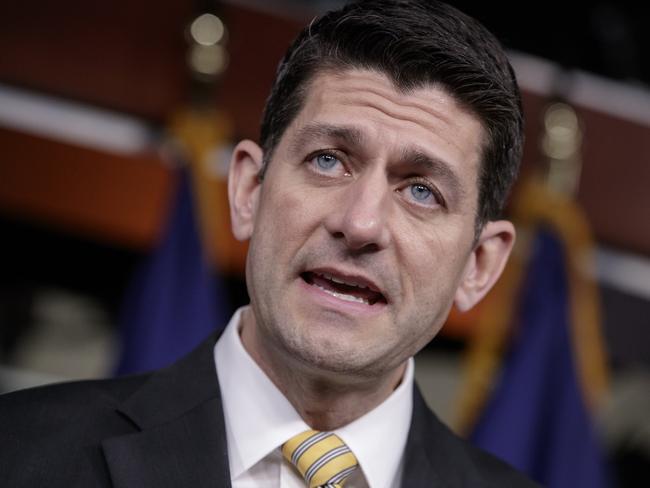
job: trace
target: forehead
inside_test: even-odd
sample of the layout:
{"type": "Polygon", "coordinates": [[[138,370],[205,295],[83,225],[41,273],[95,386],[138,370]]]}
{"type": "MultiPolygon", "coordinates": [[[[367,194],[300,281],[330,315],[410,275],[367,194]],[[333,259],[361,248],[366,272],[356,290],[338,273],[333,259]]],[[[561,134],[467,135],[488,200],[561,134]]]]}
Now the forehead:
{"type": "MultiPolygon", "coordinates": [[[[343,128],[338,133],[347,135],[348,141],[363,149],[365,158],[380,158],[389,161],[407,153],[424,153],[429,157],[443,162],[470,186],[476,186],[485,137],[485,132],[479,118],[459,104],[448,92],[439,86],[431,85],[407,91],[399,91],[385,75],[369,70],[351,69],[336,73],[328,71],[317,74],[308,86],[302,108],[283,136],[291,148],[298,148],[310,139],[328,139],[328,131],[309,130],[314,127],[343,128]]],[[[338,132],[329,130],[329,139],[338,132]]]]}
{"type": "Polygon", "coordinates": [[[468,162],[479,158],[483,147],[484,133],[480,119],[463,107],[445,90],[436,86],[428,86],[405,92],[397,90],[386,76],[372,71],[355,69],[337,73],[321,72],[309,84],[303,107],[289,128],[295,130],[314,121],[320,121],[358,126],[358,132],[371,137],[373,130],[382,130],[381,139],[386,142],[394,142],[390,136],[399,134],[403,143],[417,143],[428,148],[453,153],[468,162]],[[387,128],[394,129],[388,133],[384,132],[387,128]]]}

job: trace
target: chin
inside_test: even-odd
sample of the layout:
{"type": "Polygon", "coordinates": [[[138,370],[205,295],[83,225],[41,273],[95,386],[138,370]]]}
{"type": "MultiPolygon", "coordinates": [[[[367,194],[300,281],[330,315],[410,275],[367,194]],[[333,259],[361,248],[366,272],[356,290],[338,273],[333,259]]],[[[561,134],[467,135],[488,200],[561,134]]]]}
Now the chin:
{"type": "Polygon", "coordinates": [[[328,337],[315,337],[303,338],[289,342],[286,346],[288,355],[298,362],[307,371],[315,375],[322,375],[330,378],[336,377],[348,380],[356,378],[365,380],[378,377],[388,369],[382,360],[385,355],[377,353],[369,354],[371,348],[364,345],[352,346],[356,341],[347,340],[343,337],[332,338],[330,333],[328,337]]]}

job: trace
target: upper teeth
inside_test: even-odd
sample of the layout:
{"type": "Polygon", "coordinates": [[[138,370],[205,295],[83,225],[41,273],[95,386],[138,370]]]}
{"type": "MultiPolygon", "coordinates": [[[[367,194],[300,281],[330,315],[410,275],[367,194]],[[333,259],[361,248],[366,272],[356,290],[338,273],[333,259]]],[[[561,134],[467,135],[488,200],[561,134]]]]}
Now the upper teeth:
{"type": "Polygon", "coordinates": [[[353,281],[346,281],[340,278],[332,276],[333,275],[327,274],[322,274],[321,276],[336,283],[343,284],[345,285],[358,287],[362,289],[370,289],[369,287],[358,283],[353,281]]]}

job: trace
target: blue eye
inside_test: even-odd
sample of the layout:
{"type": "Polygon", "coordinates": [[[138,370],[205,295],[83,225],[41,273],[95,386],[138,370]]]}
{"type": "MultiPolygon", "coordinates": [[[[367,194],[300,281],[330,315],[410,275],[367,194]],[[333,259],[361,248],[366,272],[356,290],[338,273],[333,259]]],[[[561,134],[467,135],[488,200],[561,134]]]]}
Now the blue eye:
{"type": "Polygon", "coordinates": [[[422,202],[427,200],[432,196],[432,192],[430,188],[422,184],[412,184],[410,187],[412,196],[418,201],[422,202]]]}
{"type": "Polygon", "coordinates": [[[330,170],[339,162],[337,158],[330,154],[321,154],[315,157],[315,162],[319,169],[326,170],[330,170]]]}

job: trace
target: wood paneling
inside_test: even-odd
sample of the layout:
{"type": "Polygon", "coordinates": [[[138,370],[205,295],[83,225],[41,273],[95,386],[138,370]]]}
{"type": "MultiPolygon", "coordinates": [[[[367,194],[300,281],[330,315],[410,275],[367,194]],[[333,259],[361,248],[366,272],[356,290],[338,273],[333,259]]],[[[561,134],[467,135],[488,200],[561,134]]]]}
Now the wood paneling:
{"type": "MultiPolygon", "coordinates": [[[[144,0],[136,2],[121,0],[100,3],[77,0],[65,0],[60,2],[47,1],[39,2],[37,13],[32,4],[23,2],[3,2],[0,6],[0,80],[21,86],[141,116],[159,122],[165,122],[170,114],[190,99],[191,75],[186,62],[188,44],[185,35],[186,27],[193,17],[193,2],[144,0]]],[[[259,118],[279,60],[303,23],[296,20],[283,19],[270,14],[224,3],[220,10],[229,32],[227,47],[230,59],[229,67],[216,90],[219,106],[233,117],[236,133],[246,137],[257,138],[259,118]]]]}
{"type": "Polygon", "coordinates": [[[0,161],[0,211],[5,214],[52,226],[74,234],[93,238],[105,243],[138,249],[147,249],[156,242],[166,216],[173,186],[173,173],[164,166],[156,153],[147,153],[130,156],[119,156],[95,151],[0,128],[0,146],[3,155],[0,161]]]}
{"type": "MultiPolygon", "coordinates": [[[[598,243],[612,246],[626,251],[650,256],[650,148],[650,128],[639,123],[625,120],[591,109],[575,106],[576,111],[583,127],[582,167],[578,191],[576,197],[585,212],[598,243]]],[[[524,171],[543,161],[540,145],[543,113],[549,101],[535,94],[524,92],[524,104],[526,119],[526,146],[524,158],[524,171]]]]}
{"type": "Polygon", "coordinates": [[[105,2],[90,2],[82,0],[19,2],[0,2],[0,80],[18,85],[154,119],[161,120],[184,99],[188,83],[185,62],[186,43],[183,36],[185,25],[192,16],[192,2],[141,0],[135,2],[120,0],[105,2]]]}
{"type": "Polygon", "coordinates": [[[228,47],[231,61],[228,69],[218,89],[217,104],[232,117],[236,136],[258,140],[260,117],[280,60],[293,39],[302,27],[302,22],[278,18],[266,13],[226,5],[223,10],[224,19],[231,33],[228,47]]]}
{"type": "Polygon", "coordinates": [[[630,251],[650,256],[650,128],[590,110],[581,109],[579,113],[585,123],[585,140],[583,148],[583,165],[578,199],[583,206],[599,242],[630,251]]]}

